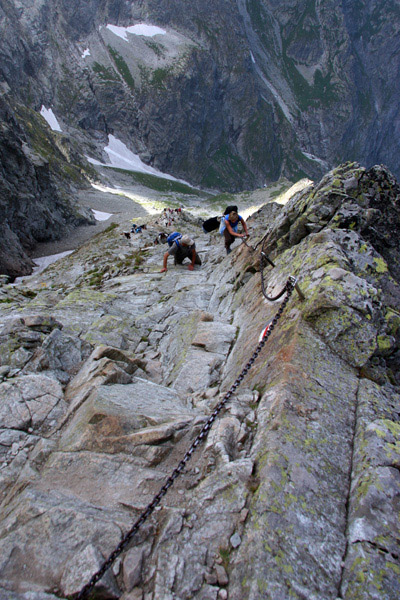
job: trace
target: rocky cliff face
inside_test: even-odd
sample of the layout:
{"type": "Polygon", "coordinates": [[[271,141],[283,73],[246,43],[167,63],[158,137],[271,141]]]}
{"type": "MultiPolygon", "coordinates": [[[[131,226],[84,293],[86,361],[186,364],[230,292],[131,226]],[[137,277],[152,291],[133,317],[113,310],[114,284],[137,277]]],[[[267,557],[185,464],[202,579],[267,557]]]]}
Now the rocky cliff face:
{"type": "Polygon", "coordinates": [[[85,223],[93,223],[94,219],[87,209],[81,208],[73,199],[73,190],[76,185],[84,186],[85,182],[78,168],[66,159],[65,155],[68,151],[68,143],[64,148],[55,142],[52,135],[41,123],[42,119],[36,113],[21,106],[12,107],[4,96],[0,96],[0,272],[12,278],[30,273],[33,264],[28,254],[37,243],[56,239],[65,234],[73,227],[85,223]]]}
{"type": "Polygon", "coordinates": [[[304,300],[294,292],[266,344],[182,474],[129,545],[97,585],[94,597],[130,600],[299,598],[398,600],[400,590],[398,505],[400,496],[399,458],[400,343],[400,244],[395,232],[400,220],[399,187],[390,173],[380,166],[367,171],[354,163],[339,167],[283,205],[268,203],[248,220],[252,249],[241,244],[226,258],[220,236],[205,235],[194,219],[184,211],[177,227],[194,236],[204,264],[191,272],[184,266],[170,264],[167,274],[159,273],[164,247],[151,245],[157,231],[153,220],[146,231],[128,242],[117,228],[108,231],[22,287],[0,287],[0,347],[1,351],[0,424],[2,519],[0,530],[0,596],[12,600],[53,600],[77,593],[110,554],[177,465],[219,401],[234,382],[256,348],[261,332],[283,303],[266,301],[260,289],[259,259],[261,247],[276,265],[265,269],[265,292],[274,297],[292,274],[298,278],[304,300]]]}
{"type": "Polygon", "coordinates": [[[399,175],[398,40],[399,11],[395,0],[379,3],[374,0],[337,2],[246,0],[209,0],[185,2],[178,0],[122,0],[26,1],[8,0],[0,6],[2,46],[0,50],[0,72],[16,96],[38,111],[42,105],[51,106],[67,130],[89,134],[104,147],[108,133],[113,133],[150,164],[192,182],[217,189],[248,189],[284,175],[292,178],[304,173],[314,178],[344,159],[359,160],[364,166],[384,162],[395,174],[399,175]],[[107,25],[130,27],[141,22],[161,28],[158,33],[141,35],[109,29],[107,25]]]}

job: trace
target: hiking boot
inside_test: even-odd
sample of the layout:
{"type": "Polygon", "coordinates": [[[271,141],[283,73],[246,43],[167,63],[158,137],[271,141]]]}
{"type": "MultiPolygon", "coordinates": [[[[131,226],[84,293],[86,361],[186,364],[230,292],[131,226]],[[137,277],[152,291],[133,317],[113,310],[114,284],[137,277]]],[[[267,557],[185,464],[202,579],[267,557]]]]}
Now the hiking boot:
{"type": "Polygon", "coordinates": [[[227,247],[226,250],[227,255],[231,253],[232,249],[229,247],[227,247]]]}

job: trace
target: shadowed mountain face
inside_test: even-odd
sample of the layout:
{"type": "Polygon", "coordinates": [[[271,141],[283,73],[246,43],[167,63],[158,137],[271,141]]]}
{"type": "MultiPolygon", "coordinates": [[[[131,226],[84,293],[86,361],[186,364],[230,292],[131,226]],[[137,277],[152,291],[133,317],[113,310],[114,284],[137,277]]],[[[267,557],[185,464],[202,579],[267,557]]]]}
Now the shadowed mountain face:
{"type": "Polygon", "coordinates": [[[67,140],[58,147],[52,138],[51,133],[41,126],[41,117],[31,110],[25,109],[20,105],[17,111],[0,96],[0,273],[13,277],[29,274],[32,268],[32,261],[28,256],[37,243],[56,239],[78,225],[94,223],[93,215],[86,209],[79,206],[73,199],[76,186],[82,187],[85,182],[77,167],[67,161],[64,155],[69,153],[67,140]],[[24,122],[24,127],[20,126],[19,119],[24,122]]]}
{"type": "Polygon", "coordinates": [[[343,159],[357,160],[366,166],[384,162],[397,176],[399,172],[399,38],[397,34],[400,18],[397,1],[326,1],[266,0],[149,0],[129,2],[125,0],[65,0],[3,1],[0,8],[0,72],[14,96],[31,108],[51,107],[67,133],[97,140],[99,153],[111,132],[149,163],[162,170],[204,186],[219,189],[246,189],[285,175],[293,178],[301,173],[315,178],[343,159]],[[159,27],[158,33],[124,33],[106,26],[130,27],[142,23],[159,27]]]}

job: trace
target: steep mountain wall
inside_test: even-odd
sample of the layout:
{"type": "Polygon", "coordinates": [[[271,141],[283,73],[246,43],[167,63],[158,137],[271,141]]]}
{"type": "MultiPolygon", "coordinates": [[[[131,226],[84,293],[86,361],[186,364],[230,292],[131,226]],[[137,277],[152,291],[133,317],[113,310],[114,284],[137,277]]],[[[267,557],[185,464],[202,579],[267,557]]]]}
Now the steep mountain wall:
{"type": "Polygon", "coordinates": [[[304,174],[314,178],[344,159],[358,160],[367,166],[376,162],[386,164],[395,174],[399,174],[399,38],[397,34],[400,16],[397,2],[390,0],[380,4],[374,0],[338,2],[246,0],[209,0],[185,2],[178,0],[95,0],[87,1],[36,0],[32,2],[4,0],[0,8],[0,29],[3,42],[0,51],[0,73],[17,96],[33,109],[51,105],[65,126],[89,133],[104,147],[108,133],[114,133],[146,161],[166,172],[218,190],[251,188],[284,175],[292,178],[304,174]],[[127,27],[140,23],[158,26],[165,32],[152,36],[127,33],[124,39],[106,27],[110,25],[127,27]]]}
{"type": "Polygon", "coordinates": [[[117,228],[106,232],[21,287],[0,287],[0,449],[1,454],[0,597],[10,600],[51,600],[68,597],[82,588],[114,549],[169,476],[252,355],[264,327],[283,309],[263,349],[248,368],[203,442],[163,500],[96,587],[93,598],[132,600],[256,600],[260,599],[397,600],[400,592],[399,447],[400,353],[400,246],[397,231],[400,219],[400,190],[393,176],[379,165],[367,171],[355,163],[342,165],[282,205],[272,202],[250,217],[248,246],[236,244],[226,257],[220,235],[205,235],[196,220],[184,211],[173,226],[193,236],[204,264],[193,271],[169,261],[167,273],[159,273],[165,248],[151,244],[158,230],[153,218],[145,231],[128,241],[117,228]],[[261,248],[276,265],[265,267],[265,291],[275,297],[291,275],[297,276],[304,300],[294,291],[284,309],[283,300],[267,301],[261,292],[259,259],[261,248]]]}
{"type": "Polygon", "coordinates": [[[70,164],[61,151],[68,152],[68,145],[58,147],[42,122],[42,118],[34,112],[20,106],[15,110],[0,94],[0,273],[12,277],[29,274],[33,264],[28,253],[37,243],[57,239],[76,225],[95,222],[93,216],[74,202],[72,191],[76,185],[84,186],[85,182],[76,165],[70,164]],[[20,120],[24,123],[25,129],[21,127],[20,120]]]}

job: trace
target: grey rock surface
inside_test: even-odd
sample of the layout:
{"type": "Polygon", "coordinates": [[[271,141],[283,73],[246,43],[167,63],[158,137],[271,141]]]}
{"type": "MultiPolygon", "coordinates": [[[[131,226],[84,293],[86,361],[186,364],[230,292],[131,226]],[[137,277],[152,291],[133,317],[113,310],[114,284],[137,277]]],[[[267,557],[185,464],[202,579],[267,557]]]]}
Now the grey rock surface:
{"type": "Polygon", "coordinates": [[[266,293],[276,295],[290,275],[297,276],[304,300],[295,291],[260,353],[178,479],[96,587],[93,597],[129,600],[250,599],[397,600],[400,592],[399,551],[399,426],[400,374],[399,239],[393,233],[400,222],[399,189],[394,177],[382,166],[368,170],[349,162],[328,173],[320,182],[294,195],[285,205],[267,204],[248,218],[249,246],[237,242],[227,257],[219,234],[206,235],[188,213],[173,225],[194,237],[205,261],[191,273],[186,265],[169,265],[167,273],[160,273],[164,247],[152,245],[158,226],[149,218],[148,228],[127,242],[120,228],[105,233],[19,286],[3,286],[0,307],[1,368],[0,399],[1,512],[0,533],[0,597],[21,600],[63,598],[78,591],[116,547],[182,459],[218,403],[234,383],[256,349],[260,335],[282,305],[282,300],[268,302],[261,293],[259,256],[262,248],[276,265],[264,269],[266,293]],[[101,269],[95,280],[78,266],[95,264],[101,257],[101,269]],[[111,270],[122,251],[129,257],[117,270],[111,270]],[[82,274],[72,283],[71,271],[82,274]]]}

